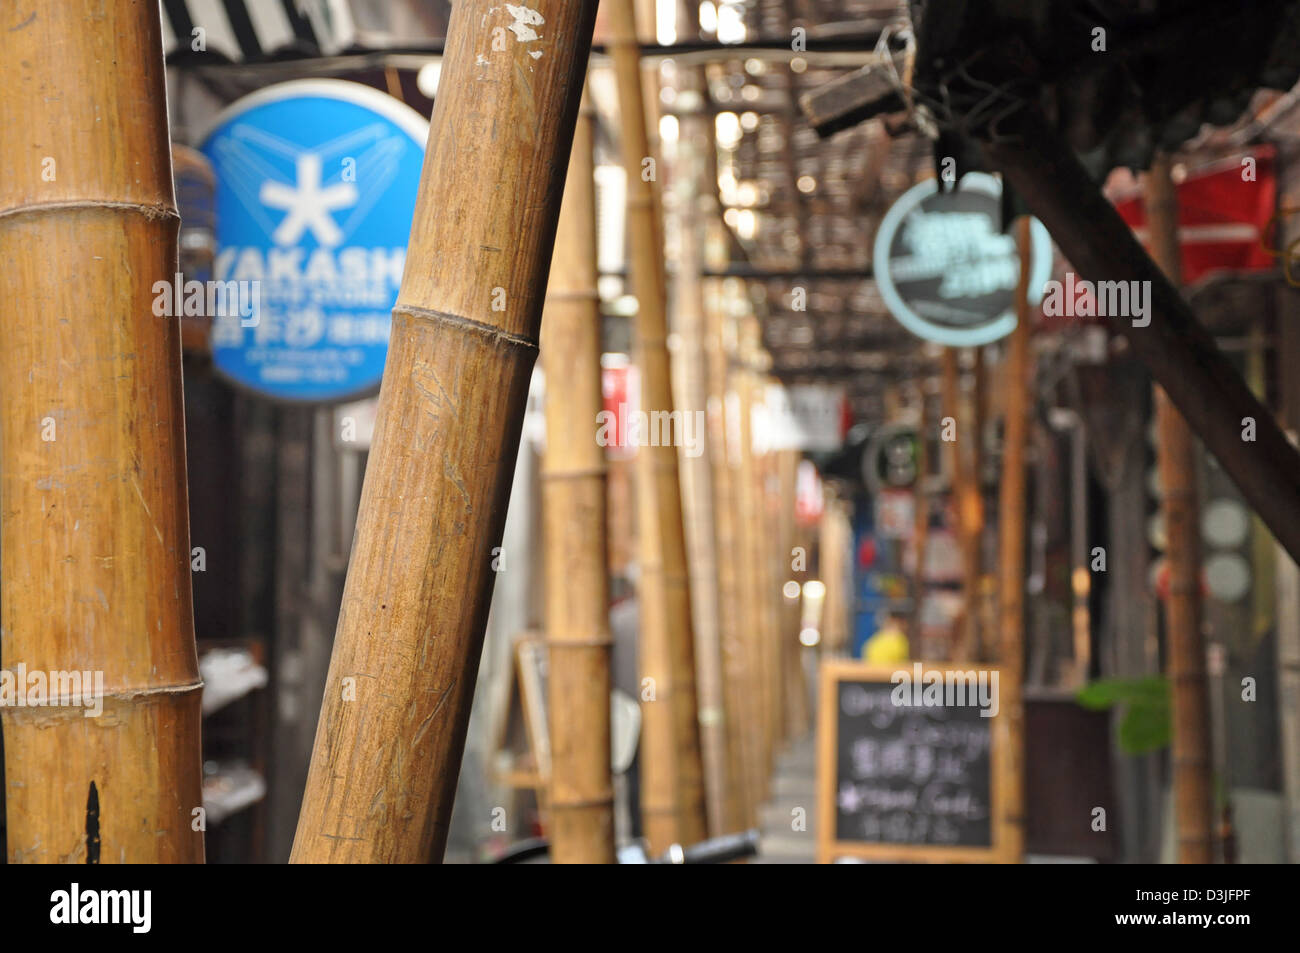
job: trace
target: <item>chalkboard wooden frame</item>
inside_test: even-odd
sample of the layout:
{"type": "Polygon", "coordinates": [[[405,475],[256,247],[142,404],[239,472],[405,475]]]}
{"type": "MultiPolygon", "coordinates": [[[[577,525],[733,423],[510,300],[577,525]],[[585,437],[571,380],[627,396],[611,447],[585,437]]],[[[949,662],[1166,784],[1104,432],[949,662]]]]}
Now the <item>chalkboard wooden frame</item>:
{"type": "MultiPolygon", "coordinates": [[[[1007,861],[1003,800],[1008,768],[1006,722],[1001,712],[990,719],[990,819],[992,847],[919,845],[841,841],[836,836],[837,747],[839,683],[844,682],[890,682],[895,672],[904,669],[912,672],[913,662],[890,665],[876,665],[848,659],[826,659],[820,665],[817,732],[817,863],[830,863],[839,858],[892,862],[943,863],[994,863],[1007,861]]],[[[923,663],[922,672],[960,670],[1000,672],[998,666],[983,663],[963,662],[923,663]]]]}

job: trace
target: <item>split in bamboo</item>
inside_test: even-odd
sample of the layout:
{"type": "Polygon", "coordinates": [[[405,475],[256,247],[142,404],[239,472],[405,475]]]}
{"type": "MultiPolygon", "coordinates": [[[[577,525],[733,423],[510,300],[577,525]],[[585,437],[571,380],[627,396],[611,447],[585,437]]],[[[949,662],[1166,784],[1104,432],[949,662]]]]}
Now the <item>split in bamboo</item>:
{"type": "MultiPolygon", "coordinates": [[[[1209,863],[1213,861],[1213,799],[1210,756],[1209,703],[1202,624],[1200,584],[1200,550],[1195,445],[1191,431],[1162,388],[1156,384],[1154,396],[1157,418],[1157,458],[1163,496],[1161,506],[1167,540],[1166,558],[1169,571],[1169,593],[1166,603],[1170,679],[1172,683],[1172,764],[1179,863],[1209,863]]],[[[1144,195],[1152,257],[1174,286],[1181,286],[1181,254],[1178,236],[1178,200],[1168,155],[1158,153],[1144,179],[1144,195]]]]}
{"type": "Polygon", "coordinates": [[[292,857],[294,862],[422,862],[442,859],[493,584],[493,554],[501,539],[536,344],[555,230],[596,9],[596,0],[535,0],[536,39],[517,38],[510,10],[488,0],[464,0],[453,7],[442,76],[399,295],[326,692],[292,857]]]}
{"type": "MultiPolygon", "coordinates": [[[[645,835],[655,853],[676,843],[691,844],[706,837],[705,811],[689,589],[676,449],[672,446],[640,446],[635,457],[639,553],[640,658],[642,679],[653,679],[653,696],[643,702],[642,809],[645,835]]],[[[671,409],[672,393],[666,337],[665,277],[662,236],[650,149],[638,46],[632,0],[605,0],[620,107],[623,158],[627,174],[627,208],[632,284],[638,301],[634,329],[634,360],[640,376],[642,410],[652,412],[671,409]]]]}
{"type": "Polygon", "coordinates": [[[549,806],[551,858],[554,863],[613,863],[615,859],[612,783],[610,761],[610,650],[606,556],[606,467],[604,450],[594,438],[593,426],[602,407],[600,317],[597,287],[592,115],[586,96],[576,127],[547,290],[541,352],[546,379],[546,448],[541,473],[546,592],[545,627],[549,651],[549,696],[557,701],[549,710],[551,765],[549,806]]]}
{"type": "Polygon", "coordinates": [[[0,36],[0,254],[5,282],[0,359],[0,510],[3,514],[0,654],[8,667],[61,676],[39,707],[3,707],[9,856],[11,862],[202,862],[200,696],[192,612],[179,318],[154,315],[154,284],[177,274],[177,223],[172,178],[158,4],[69,0],[29,14],[8,7],[0,36]],[[73,685],[63,677],[82,673],[92,684],[73,685]]]}

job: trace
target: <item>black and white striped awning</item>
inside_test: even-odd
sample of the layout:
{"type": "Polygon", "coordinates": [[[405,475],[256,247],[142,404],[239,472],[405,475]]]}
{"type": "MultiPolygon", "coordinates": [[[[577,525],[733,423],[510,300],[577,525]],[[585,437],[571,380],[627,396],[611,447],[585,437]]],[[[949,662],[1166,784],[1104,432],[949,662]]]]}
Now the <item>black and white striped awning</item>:
{"type": "Polygon", "coordinates": [[[164,43],[168,62],[201,62],[205,61],[254,62],[287,57],[313,57],[334,55],[358,44],[349,0],[160,0],[164,43]]]}

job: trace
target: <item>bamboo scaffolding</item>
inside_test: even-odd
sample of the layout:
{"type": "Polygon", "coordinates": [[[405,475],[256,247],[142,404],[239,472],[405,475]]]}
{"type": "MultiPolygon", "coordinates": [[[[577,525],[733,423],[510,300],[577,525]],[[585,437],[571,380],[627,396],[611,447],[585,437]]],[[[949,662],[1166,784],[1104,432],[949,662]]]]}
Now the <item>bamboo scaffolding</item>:
{"type": "Polygon", "coordinates": [[[178,270],[177,233],[158,5],[71,0],[27,14],[9,11],[0,40],[0,257],[6,282],[0,321],[0,450],[3,571],[0,577],[0,653],[9,672],[47,673],[49,696],[29,708],[6,699],[3,716],[9,861],[13,862],[196,863],[203,861],[199,694],[192,611],[179,317],[154,314],[155,282],[172,283],[178,270]],[[84,672],[80,688],[61,676],[84,672]]]}
{"type": "Polygon", "coordinates": [[[1031,320],[1028,304],[1030,247],[1030,219],[1023,215],[1016,225],[1020,252],[1020,274],[1015,295],[1018,322],[1011,336],[1004,371],[1005,400],[1005,431],[999,517],[999,623],[1000,709],[999,728],[1005,737],[1002,795],[1003,810],[999,821],[1006,860],[1019,863],[1024,851],[1023,716],[1021,685],[1023,676],[1024,626],[1026,488],[1026,450],[1031,403],[1032,359],[1030,352],[1031,320]]]}
{"type": "MultiPolygon", "coordinates": [[[[640,654],[642,680],[652,679],[653,695],[643,697],[642,808],[645,834],[652,851],[660,851],[675,843],[690,844],[707,836],[689,588],[676,448],[660,443],[637,448],[636,465],[639,558],[640,654]]],[[[606,0],[612,55],[619,95],[623,157],[627,174],[627,203],[631,274],[638,307],[634,328],[634,359],[641,381],[641,409],[650,416],[672,411],[672,390],[666,336],[665,279],[662,236],[650,149],[634,12],[631,0],[606,0]]]]}
{"type": "MultiPolygon", "coordinates": [[[[1196,471],[1196,450],[1192,433],[1162,387],[1153,386],[1157,418],[1157,460],[1163,494],[1161,506],[1167,540],[1166,558],[1169,571],[1169,596],[1166,602],[1169,676],[1172,683],[1172,762],[1179,863],[1211,863],[1213,859],[1213,799],[1210,750],[1209,700],[1202,626],[1200,545],[1196,471]]],[[[1152,258],[1175,287],[1181,286],[1181,254],[1178,235],[1178,199],[1168,154],[1158,153],[1144,179],[1144,194],[1152,258]]]]}
{"type": "Polygon", "coordinates": [[[535,21],[525,32],[508,8],[483,0],[464,0],[454,5],[403,282],[394,314],[386,368],[326,692],[292,857],[294,862],[417,862],[441,860],[459,769],[505,516],[536,344],[554,235],[596,8],[594,0],[537,0],[529,9],[535,21]]]}
{"type": "Polygon", "coordinates": [[[549,653],[548,685],[551,768],[549,804],[551,856],[553,863],[611,863],[615,862],[613,795],[610,760],[610,656],[612,643],[608,619],[606,469],[604,448],[594,439],[595,422],[601,410],[601,320],[597,287],[592,111],[585,95],[575,132],[546,295],[540,354],[546,378],[546,448],[541,470],[543,537],[546,569],[545,628],[549,653]]]}

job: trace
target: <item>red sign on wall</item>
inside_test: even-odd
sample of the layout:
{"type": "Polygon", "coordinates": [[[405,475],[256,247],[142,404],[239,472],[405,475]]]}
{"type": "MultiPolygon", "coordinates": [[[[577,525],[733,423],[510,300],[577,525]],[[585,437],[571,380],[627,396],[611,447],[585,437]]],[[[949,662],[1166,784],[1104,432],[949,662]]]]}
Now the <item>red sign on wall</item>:
{"type": "MultiPolygon", "coordinates": [[[[1191,171],[1177,186],[1179,209],[1179,234],[1182,252],[1183,283],[1189,287],[1215,271],[1255,272],[1272,270],[1278,261],[1266,251],[1265,232],[1276,209],[1276,184],[1275,153],[1270,147],[1262,148],[1191,171]]],[[[1145,208],[1141,195],[1116,202],[1116,209],[1145,245],[1147,241],[1145,208]]]]}

